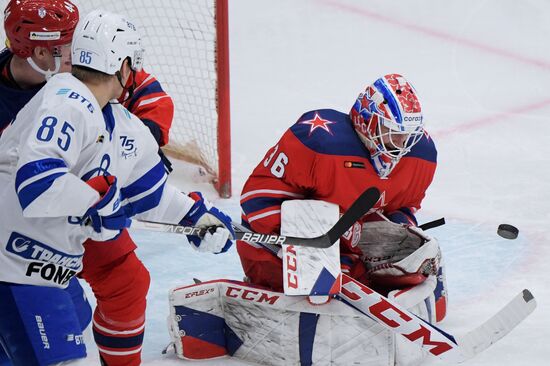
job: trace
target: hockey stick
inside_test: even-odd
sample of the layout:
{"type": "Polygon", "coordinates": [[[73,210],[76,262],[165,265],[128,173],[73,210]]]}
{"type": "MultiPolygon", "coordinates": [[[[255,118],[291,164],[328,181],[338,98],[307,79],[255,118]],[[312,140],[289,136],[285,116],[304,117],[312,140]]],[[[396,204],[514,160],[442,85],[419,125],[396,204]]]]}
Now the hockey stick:
{"type": "Polygon", "coordinates": [[[473,357],[486,349],[510,332],[530,314],[536,307],[536,302],[533,296],[528,290],[524,290],[498,312],[484,323],[461,337],[457,337],[445,331],[418,317],[394,302],[345,274],[342,274],[343,278],[342,289],[337,298],[391,331],[403,336],[412,342],[417,344],[432,355],[437,356],[446,361],[461,363],[473,357]]]}
{"type": "MultiPolygon", "coordinates": [[[[281,244],[322,248],[328,248],[337,240],[357,221],[375,205],[380,196],[379,190],[372,186],[362,193],[329,231],[323,235],[313,238],[299,238],[288,236],[278,235],[262,234],[248,231],[234,225],[236,240],[242,240],[252,243],[263,243],[275,245],[283,245],[281,244]]],[[[195,235],[201,237],[206,233],[207,228],[201,228],[190,226],[185,226],[147,221],[132,220],[131,228],[142,229],[152,231],[166,232],[187,235],[195,235]]]]}

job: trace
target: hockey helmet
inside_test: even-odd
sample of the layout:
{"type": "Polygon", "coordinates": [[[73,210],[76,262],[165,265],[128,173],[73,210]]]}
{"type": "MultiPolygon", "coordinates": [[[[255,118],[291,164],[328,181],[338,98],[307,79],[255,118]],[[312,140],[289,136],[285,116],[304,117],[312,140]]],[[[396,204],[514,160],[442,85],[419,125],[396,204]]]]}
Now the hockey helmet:
{"type": "Polygon", "coordinates": [[[363,92],[358,97],[350,112],[350,117],[353,121],[355,130],[369,151],[380,176],[385,178],[396,165],[402,156],[408,153],[419,140],[424,132],[423,118],[420,103],[414,88],[404,77],[398,74],[388,74],[378,79],[363,92]]]}
{"type": "Polygon", "coordinates": [[[131,60],[131,69],[138,71],[141,69],[143,60],[143,49],[141,45],[141,38],[134,24],[120,15],[101,10],[95,10],[90,13],[79,22],[74,34],[72,46],[72,64],[85,67],[105,73],[109,75],[114,75],[119,71],[124,60],[129,57],[131,60]]]}
{"type": "Polygon", "coordinates": [[[6,45],[15,55],[24,58],[30,57],[34,48],[40,46],[48,48],[55,55],[60,52],[55,48],[60,46],[70,44],[76,26],[79,18],[79,13],[77,7],[68,0],[11,0],[6,7],[4,13],[4,26],[7,38],[6,45]]]}

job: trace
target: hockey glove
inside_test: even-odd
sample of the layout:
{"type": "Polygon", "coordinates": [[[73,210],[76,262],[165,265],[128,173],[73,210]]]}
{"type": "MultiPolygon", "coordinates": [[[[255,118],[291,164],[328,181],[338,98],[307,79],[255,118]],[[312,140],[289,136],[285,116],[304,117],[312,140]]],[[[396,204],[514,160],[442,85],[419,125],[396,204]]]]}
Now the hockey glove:
{"type": "Polygon", "coordinates": [[[101,175],[90,179],[86,183],[100,194],[100,199],[91,207],[87,211],[83,217],[82,224],[91,226],[94,232],[102,235],[91,235],[95,239],[108,240],[118,235],[122,229],[130,226],[130,221],[121,208],[120,195],[120,191],[117,186],[117,180],[115,176],[105,176],[101,175]]]}
{"type": "Polygon", "coordinates": [[[195,202],[185,217],[181,220],[180,224],[183,225],[195,226],[201,228],[207,229],[203,237],[194,236],[188,235],[187,238],[194,248],[200,252],[211,252],[217,254],[225,252],[231,247],[235,236],[230,217],[225,214],[216,208],[208,201],[204,198],[200,192],[192,192],[189,195],[195,202]]]}
{"type": "Polygon", "coordinates": [[[393,223],[411,225],[417,226],[418,224],[416,218],[410,208],[403,207],[399,209],[391,212],[386,213],[387,218],[393,223]]]}

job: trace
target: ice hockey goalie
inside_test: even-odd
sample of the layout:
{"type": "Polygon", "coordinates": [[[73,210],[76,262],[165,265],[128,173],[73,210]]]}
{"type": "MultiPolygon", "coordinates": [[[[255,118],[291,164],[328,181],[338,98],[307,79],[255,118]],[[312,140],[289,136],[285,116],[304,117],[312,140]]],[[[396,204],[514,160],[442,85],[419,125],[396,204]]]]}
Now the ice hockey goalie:
{"type": "MultiPolygon", "coordinates": [[[[427,356],[418,346],[388,330],[370,318],[360,313],[338,298],[338,293],[349,277],[341,275],[340,270],[334,271],[334,262],[340,263],[339,244],[325,250],[295,246],[269,247],[284,260],[285,293],[274,292],[245,282],[221,279],[176,288],[170,291],[169,300],[170,304],[169,329],[177,356],[190,361],[230,356],[260,365],[369,365],[408,366],[420,364],[427,356]],[[321,295],[328,295],[329,301],[322,301],[322,305],[314,304],[321,295]],[[298,280],[299,286],[288,286],[298,280]],[[290,269],[296,277],[288,276],[290,269]],[[329,284],[320,286],[323,281],[329,284]]],[[[446,304],[445,281],[440,250],[436,239],[430,237],[418,228],[381,221],[363,223],[357,244],[362,249],[366,272],[361,281],[430,323],[435,323],[443,320],[446,304]]],[[[323,202],[308,200],[286,201],[282,208],[282,234],[300,237],[314,237],[326,232],[338,218],[338,206],[323,202]]]]}

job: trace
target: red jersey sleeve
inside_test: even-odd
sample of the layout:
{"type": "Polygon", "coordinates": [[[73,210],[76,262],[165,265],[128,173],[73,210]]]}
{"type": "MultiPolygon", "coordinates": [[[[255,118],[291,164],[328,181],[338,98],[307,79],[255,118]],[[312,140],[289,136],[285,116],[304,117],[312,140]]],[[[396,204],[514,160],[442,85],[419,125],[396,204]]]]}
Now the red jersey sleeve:
{"type": "MultiPolygon", "coordinates": [[[[125,101],[127,94],[120,97],[119,100],[128,110],[142,120],[151,130],[160,146],[167,144],[169,140],[169,131],[172,124],[174,113],[174,105],[171,97],[165,92],[157,79],[154,76],[142,70],[135,73],[135,88],[133,96],[125,101]]],[[[130,87],[133,81],[130,77],[125,87],[130,87]]]]}
{"type": "Polygon", "coordinates": [[[281,217],[280,213],[281,205],[285,200],[294,199],[307,199],[316,185],[315,166],[316,154],[301,143],[289,129],[274,147],[269,150],[245,183],[241,196],[241,205],[243,212],[243,221],[250,226],[252,230],[262,233],[279,233],[281,217]]]}

